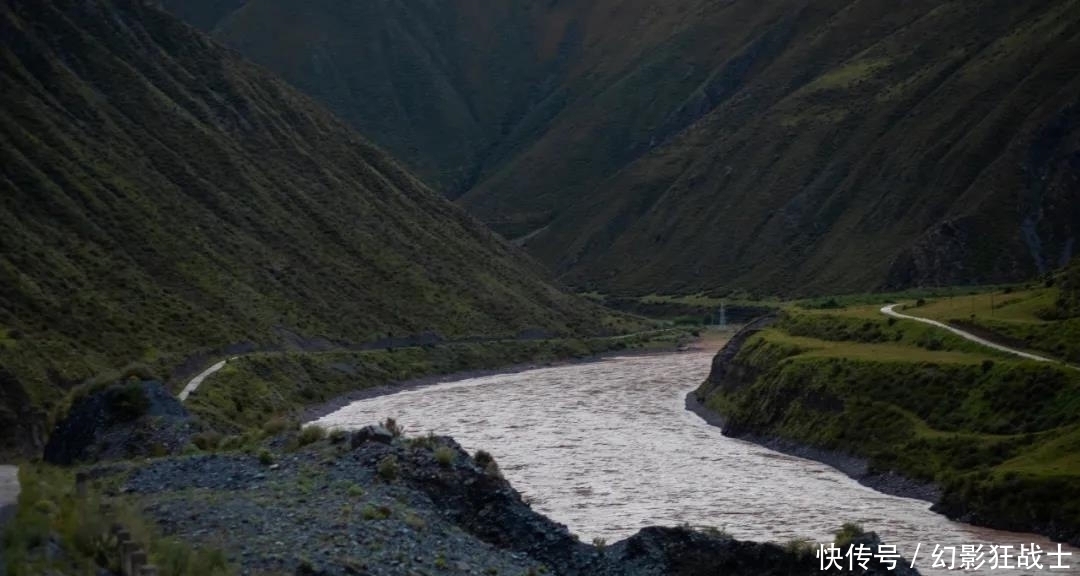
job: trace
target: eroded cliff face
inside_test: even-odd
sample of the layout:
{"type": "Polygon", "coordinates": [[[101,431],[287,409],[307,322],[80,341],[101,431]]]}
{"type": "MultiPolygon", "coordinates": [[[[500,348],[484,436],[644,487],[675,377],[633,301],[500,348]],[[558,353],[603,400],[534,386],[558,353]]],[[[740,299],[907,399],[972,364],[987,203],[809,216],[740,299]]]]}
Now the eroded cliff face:
{"type": "Polygon", "coordinates": [[[695,392],[698,401],[704,404],[710,395],[717,392],[732,392],[753,383],[759,371],[744,364],[735,362],[735,358],[739,353],[748,339],[777,321],[777,316],[771,313],[759,317],[749,323],[737,332],[713,358],[710,373],[706,380],[695,392]]]}

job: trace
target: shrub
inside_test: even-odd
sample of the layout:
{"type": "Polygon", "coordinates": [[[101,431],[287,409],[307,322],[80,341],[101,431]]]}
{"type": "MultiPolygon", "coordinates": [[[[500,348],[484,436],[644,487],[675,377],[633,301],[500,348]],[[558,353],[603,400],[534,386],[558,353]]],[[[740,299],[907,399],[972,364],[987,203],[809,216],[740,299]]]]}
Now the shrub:
{"type": "Polygon", "coordinates": [[[499,467],[495,461],[491,460],[484,468],[485,474],[493,478],[502,479],[503,476],[499,467]]]}
{"type": "Polygon", "coordinates": [[[192,443],[201,450],[206,451],[213,451],[218,449],[222,441],[222,434],[212,430],[208,430],[196,434],[192,439],[192,443]]]}
{"type": "Polygon", "coordinates": [[[859,537],[864,535],[865,531],[862,525],[852,522],[845,522],[835,534],[835,546],[842,548],[846,548],[854,540],[859,537]]]}
{"type": "Polygon", "coordinates": [[[305,446],[320,441],[326,437],[326,430],[322,427],[318,425],[309,425],[302,429],[298,437],[299,446],[305,446]]]}
{"type": "Polygon", "coordinates": [[[491,454],[486,451],[482,450],[478,450],[475,454],[474,459],[477,464],[482,468],[487,466],[487,464],[493,462],[494,460],[491,454]]]}
{"type": "Polygon", "coordinates": [[[344,442],[348,437],[348,432],[345,430],[340,428],[336,428],[329,432],[329,440],[334,444],[340,444],[344,442]]]}
{"type": "Polygon", "coordinates": [[[389,417],[384,421],[383,426],[395,437],[400,437],[403,433],[403,428],[398,424],[394,418],[389,417]]]}
{"type": "Polygon", "coordinates": [[[358,498],[363,496],[365,492],[362,487],[354,483],[349,485],[346,491],[349,497],[358,498]]]}
{"type": "Polygon", "coordinates": [[[700,532],[701,532],[714,538],[731,538],[730,534],[724,529],[713,526],[705,526],[700,528],[700,532]]]}
{"type": "Polygon", "coordinates": [[[296,424],[285,418],[278,416],[272,418],[263,424],[262,430],[268,435],[277,435],[287,430],[295,428],[296,424]]]}
{"type": "Polygon", "coordinates": [[[258,457],[260,463],[264,465],[268,466],[274,463],[274,458],[271,452],[266,449],[264,449],[259,452],[258,457]]]}
{"type": "Polygon", "coordinates": [[[411,512],[407,512],[403,518],[403,522],[412,529],[419,532],[425,530],[427,526],[426,522],[419,516],[411,512]]]}
{"type": "Polygon", "coordinates": [[[365,520],[383,520],[389,518],[392,514],[392,510],[387,506],[381,505],[377,507],[369,506],[364,508],[361,514],[365,520]]]}
{"type": "Polygon", "coordinates": [[[456,458],[456,452],[451,448],[447,446],[440,446],[434,450],[434,456],[436,461],[443,467],[450,467],[454,462],[456,458]]]}
{"type": "Polygon", "coordinates": [[[799,558],[804,558],[813,556],[818,546],[812,540],[804,538],[796,538],[784,543],[783,548],[786,552],[799,558]]]}
{"type": "Polygon", "coordinates": [[[397,458],[393,455],[389,455],[380,460],[377,466],[377,472],[381,479],[389,482],[395,480],[398,476],[399,470],[397,458]]]}
{"type": "Polygon", "coordinates": [[[601,551],[605,549],[607,545],[606,539],[601,537],[596,537],[592,540],[592,544],[601,551]]]}
{"type": "Polygon", "coordinates": [[[149,406],[149,400],[141,383],[135,379],[122,385],[110,389],[107,394],[110,410],[119,422],[126,422],[135,420],[147,413],[149,406]]]}

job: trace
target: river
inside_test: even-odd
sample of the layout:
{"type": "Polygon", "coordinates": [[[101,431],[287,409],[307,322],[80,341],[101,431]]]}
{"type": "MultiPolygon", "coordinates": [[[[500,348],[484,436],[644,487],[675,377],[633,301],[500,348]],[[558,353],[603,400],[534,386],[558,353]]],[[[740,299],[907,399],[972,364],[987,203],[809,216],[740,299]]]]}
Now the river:
{"type": "MultiPolygon", "coordinates": [[[[1038,544],[1043,551],[1057,551],[1057,546],[1042,536],[995,531],[954,522],[930,511],[926,502],[882,494],[861,485],[830,467],[727,437],[684,408],[684,397],[708,374],[712,353],[698,352],[623,357],[450,382],[355,402],[319,420],[324,426],[354,428],[394,416],[410,435],[431,432],[455,437],[467,450],[485,449],[494,455],[507,479],[532,502],[535,509],[568,526],[586,542],[600,537],[611,543],[649,525],[715,526],[740,539],[783,542],[802,537],[825,543],[843,522],[856,521],[877,532],[909,560],[917,549],[916,567],[925,574],[948,573],[932,568],[934,545],[960,547],[967,544],[1004,545],[1038,544]]],[[[1080,550],[1065,548],[1074,554],[1062,560],[1071,570],[1049,570],[1058,560],[1042,557],[1045,574],[1080,574],[1080,550]]],[[[1008,575],[1033,572],[998,569],[991,573],[1008,575]]]]}

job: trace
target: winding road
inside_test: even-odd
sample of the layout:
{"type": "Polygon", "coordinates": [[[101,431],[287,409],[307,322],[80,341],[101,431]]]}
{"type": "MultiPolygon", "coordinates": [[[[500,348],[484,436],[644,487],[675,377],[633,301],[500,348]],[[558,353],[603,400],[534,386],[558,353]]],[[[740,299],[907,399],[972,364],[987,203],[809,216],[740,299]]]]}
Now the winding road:
{"type": "Polygon", "coordinates": [[[234,356],[225,360],[223,360],[213,365],[189,381],[178,395],[179,400],[182,402],[186,400],[191,393],[198,389],[205,379],[223,368],[229,361],[234,360],[239,357],[234,356]]]}
{"type": "Polygon", "coordinates": [[[917,321],[947,330],[959,336],[968,340],[996,350],[1015,355],[1023,358],[1040,362],[1049,362],[1058,363],[1058,360],[1053,359],[1022,351],[995,343],[965,331],[935,320],[904,314],[893,309],[900,304],[891,304],[881,308],[880,312],[886,315],[893,317],[917,321]]]}

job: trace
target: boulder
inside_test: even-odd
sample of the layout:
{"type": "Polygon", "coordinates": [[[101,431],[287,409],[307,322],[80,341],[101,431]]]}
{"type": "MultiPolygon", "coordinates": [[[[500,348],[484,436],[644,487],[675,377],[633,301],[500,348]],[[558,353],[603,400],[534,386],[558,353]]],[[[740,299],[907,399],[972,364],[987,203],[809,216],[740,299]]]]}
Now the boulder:
{"type": "Polygon", "coordinates": [[[350,439],[350,446],[354,449],[368,442],[376,442],[384,444],[392,444],[394,439],[393,433],[385,427],[381,425],[370,425],[353,432],[350,439]]]}
{"type": "Polygon", "coordinates": [[[44,450],[44,461],[60,465],[173,454],[181,452],[200,427],[183,406],[159,381],[130,381],[106,386],[75,398],[66,414],[62,416],[53,429],[44,450]]]}

